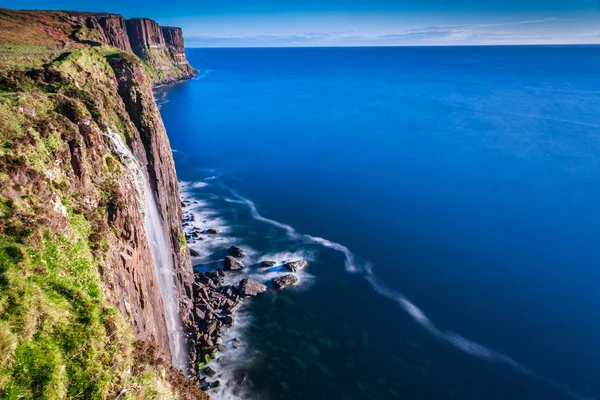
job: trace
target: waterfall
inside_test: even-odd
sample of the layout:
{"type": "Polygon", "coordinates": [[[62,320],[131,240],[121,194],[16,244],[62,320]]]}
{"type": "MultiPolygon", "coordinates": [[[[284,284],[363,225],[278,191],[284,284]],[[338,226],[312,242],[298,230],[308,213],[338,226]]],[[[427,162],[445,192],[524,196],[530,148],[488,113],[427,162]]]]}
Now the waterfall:
{"type": "Polygon", "coordinates": [[[187,373],[187,356],[177,295],[175,285],[173,263],[170,247],[164,232],[162,219],[159,211],[154,193],[151,188],[149,181],[141,166],[123,140],[116,132],[110,131],[105,135],[111,140],[114,152],[120,156],[122,162],[127,169],[134,185],[144,222],[144,229],[153,257],[155,270],[159,285],[160,294],[163,302],[173,366],[187,373]]]}

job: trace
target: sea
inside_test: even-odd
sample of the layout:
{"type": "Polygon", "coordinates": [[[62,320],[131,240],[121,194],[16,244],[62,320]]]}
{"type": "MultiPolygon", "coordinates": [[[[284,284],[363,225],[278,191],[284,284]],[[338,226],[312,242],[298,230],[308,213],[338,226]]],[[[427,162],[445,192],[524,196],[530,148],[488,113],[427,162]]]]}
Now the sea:
{"type": "Polygon", "coordinates": [[[193,80],[157,89],[156,96],[172,147],[183,198],[190,202],[185,215],[193,215],[200,226],[222,231],[188,243],[201,254],[193,259],[196,270],[219,268],[229,245],[240,246],[247,254],[244,271],[226,278],[233,285],[247,275],[268,285],[269,291],[244,304],[224,338],[225,350],[212,362],[221,386],[209,392],[214,399],[463,399],[600,399],[600,46],[467,46],[463,47],[264,48],[187,49],[187,58],[201,73],[193,80]],[[280,263],[301,258],[309,261],[296,286],[278,292],[269,285],[272,279],[283,274],[280,263]],[[279,266],[265,269],[256,264],[262,260],[275,260],[279,266]]]}

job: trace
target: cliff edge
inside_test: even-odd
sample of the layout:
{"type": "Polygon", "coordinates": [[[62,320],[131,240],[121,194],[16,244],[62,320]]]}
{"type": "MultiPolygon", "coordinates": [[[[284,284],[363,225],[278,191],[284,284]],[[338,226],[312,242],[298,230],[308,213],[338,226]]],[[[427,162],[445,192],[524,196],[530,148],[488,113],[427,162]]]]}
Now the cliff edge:
{"type": "Polygon", "coordinates": [[[190,78],[196,73],[185,58],[181,29],[161,27],[149,20],[126,20],[119,15],[45,11],[15,11],[0,9],[0,202],[0,398],[149,398],[186,399],[207,398],[196,384],[170,365],[173,358],[172,339],[174,334],[166,317],[166,303],[149,234],[147,199],[155,199],[167,255],[170,259],[178,315],[185,327],[193,326],[193,275],[181,225],[182,213],[174,164],[168,138],[152,95],[152,85],[190,78]],[[146,190],[140,184],[140,179],[148,183],[146,190]]]}
{"type": "Polygon", "coordinates": [[[100,13],[90,13],[66,11],[14,11],[0,8],[0,42],[14,44],[11,49],[9,45],[0,49],[6,62],[10,56],[24,57],[20,61],[25,66],[34,59],[50,58],[79,45],[96,46],[105,45],[136,54],[144,63],[147,71],[151,76],[154,84],[170,83],[191,78],[198,72],[187,61],[184,50],[184,41],[181,28],[162,27],[152,20],[144,18],[126,19],[118,14],[100,13]]]}

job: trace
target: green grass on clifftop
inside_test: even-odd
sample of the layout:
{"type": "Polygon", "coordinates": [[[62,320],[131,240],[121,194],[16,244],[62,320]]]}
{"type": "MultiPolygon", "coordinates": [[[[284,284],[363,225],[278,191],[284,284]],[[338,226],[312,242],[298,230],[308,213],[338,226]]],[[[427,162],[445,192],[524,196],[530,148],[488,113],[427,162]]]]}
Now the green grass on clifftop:
{"type": "Polygon", "coordinates": [[[0,399],[184,399],[205,397],[197,388],[192,388],[167,364],[158,357],[152,345],[135,339],[130,321],[110,303],[101,273],[106,263],[110,231],[106,221],[107,208],[119,206],[114,183],[125,169],[109,152],[98,155],[97,168],[87,167],[101,178],[94,182],[93,195],[100,199],[99,206],[91,210],[86,205],[86,197],[58,165],[69,165],[69,146],[78,146],[87,138],[80,130],[82,126],[93,126],[102,131],[110,128],[125,135],[132,134],[136,128],[129,118],[116,92],[116,80],[109,60],[119,58],[142,65],[137,57],[106,46],[69,46],[67,50],[52,58],[52,53],[64,38],[59,13],[38,14],[32,23],[29,13],[17,13],[20,19],[0,9],[0,31],[9,33],[0,42],[0,399]],[[54,40],[39,35],[53,31],[54,40]]]}

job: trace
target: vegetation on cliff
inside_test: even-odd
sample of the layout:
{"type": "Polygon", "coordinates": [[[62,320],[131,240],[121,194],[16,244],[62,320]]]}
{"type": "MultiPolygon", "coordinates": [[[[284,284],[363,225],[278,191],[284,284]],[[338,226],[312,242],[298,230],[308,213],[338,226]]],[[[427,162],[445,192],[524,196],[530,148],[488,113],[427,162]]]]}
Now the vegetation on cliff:
{"type": "Polygon", "coordinates": [[[160,297],[144,277],[151,268],[134,190],[122,164],[111,152],[102,133],[110,129],[121,134],[129,143],[141,146],[140,133],[119,93],[119,79],[131,79],[126,88],[140,99],[140,118],[151,124],[156,117],[140,94],[144,85],[149,86],[150,78],[144,71],[156,72],[132,53],[95,41],[100,35],[82,24],[77,25],[69,14],[57,12],[16,12],[0,10],[0,205],[0,397],[10,399],[44,398],[49,399],[72,398],[100,399],[111,398],[205,398],[204,394],[167,363],[169,350],[160,347],[164,334],[160,297]],[[133,76],[122,77],[119,71],[125,66],[133,76]],[[127,287],[135,284],[133,292],[127,287]]]}

